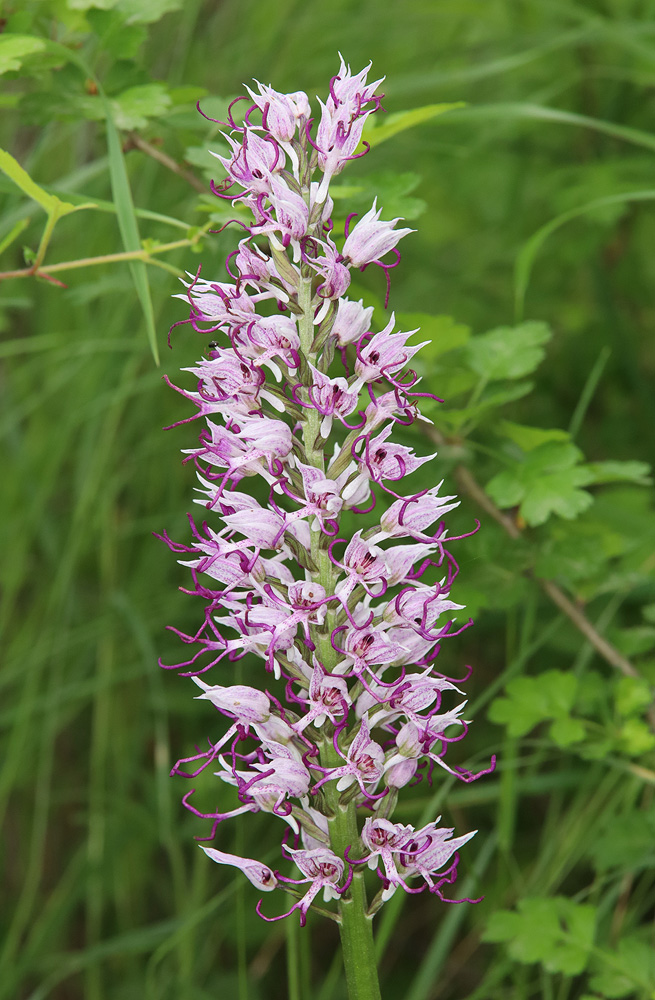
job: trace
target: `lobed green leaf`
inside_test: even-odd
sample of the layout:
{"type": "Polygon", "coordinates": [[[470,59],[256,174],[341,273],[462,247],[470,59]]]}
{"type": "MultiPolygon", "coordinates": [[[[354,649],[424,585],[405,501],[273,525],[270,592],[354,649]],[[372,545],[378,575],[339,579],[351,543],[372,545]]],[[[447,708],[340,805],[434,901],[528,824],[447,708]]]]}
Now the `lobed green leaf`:
{"type": "MultiPolygon", "coordinates": [[[[493,722],[506,725],[509,736],[523,736],[541,722],[548,719],[574,721],[567,718],[574,704],[578,683],[575,675],[557,670],[549,670],[535,677],[518,677],[507,683],[506,696],[494,700],[489,707],[488,717],[493,722]]],[[[562,739],[572,742],[576,741],[580,732],[579,726],[567,725],[555,730],[558,742],[562,739]]]]}
{"type": "MultiPolygon", "coordinates": [[[[527,437],[532,448],[508,469],[493,476],[485,490],[499,507],[504,508],[519,505],[519,513],[530,526],[542,525],[554,513],[566,519],[573,519],[590,507],[593,502],[592,495],[580,488],[594,483],[624,480],[643,484],[650,468],[646,463],[636,462],[582,463],[583,454],[568,438],[566,432],[559,435],[548,435],[551,439],[539,444],[527,437]]],[[[521,437],[510,426],[510,436],[521,437]]]]}
{"type": "Polygon", "coordinates": [[[30,56],[45,50],[46,45],[43,39],[33,36],[7,33],[0,36],[0,75],[9,72],[18,70],[22,67],[24,60],[30,56]]]}
{"type": "Polygon", "coordinates": [[[496,427],[497,432],[516,443],[525,453],[541,445],[553,441],[568,441],[570,436],[568,432],[558,428],[546,429],[517,424],[508,420],[502,420],[496,427]]]}
{"type": "MultiPolygon", "coordinates": [[[[443,409],[437,404],[422,407],[431,417],[457,430],[465,424],[474,424],[491,411],[528,395],[533,389],[533,382],[517,382],[505,386],[485,389],[480,399],[474,404],[464,408],[443,409]]],[[[446,400],[451,395],[456,395],[473,387],[474,381],[469,372],[459,372],[441,379],[441,375],[436,386],[446,400]]]]}
{"type": "Polygon", "coordinates": [[[166,87],[158,82],[144,85],[132,87],[124,91],[111,101],[114,121],[118,128],[127,129],[140,129],[146,127],[150,118],[164,115],[172,105],[171,99],[166,87]]]}
{"type": "Polygon", "coordinates": [[[471,332],[469,327],[456,321],[453,317],[445,315],[433,315],[415,312],[402,312],[397,314],[398,326],[404,330],[420,328],[421,338],[430,340],[416,358],[416,363],[421,363],[424,368],[430,368],[433,360],[450,351],[463,346],[470,340],[471,332]]]}
{"type": "Polygon", "coordinates": [[[517,961],[528,964],[539,962],[550,972],[558,972],[569,976],[581,974],[587,966],[594,940],[596,909],[591,905],[578,904],[567,898],[559,896],[550,898],[530,897],[520,900],[516,911],[501,910],[493,914],[483,935],[483,940],[491,942],[505,942],[511,957],[517,961]]]}
{"type": "Polygon", "coordinates": [[[621,461],[612,460],[600,462],[588,463],[584,466],[590,476],[589,483],[632,482],[646,486],[652,484],[651,467],[648,463],[639,461],[621,461]]]}
{"type": "Polygon", "coordinates": [[[500,327],[471,339],[465,348],[465,357],[473,371],[489,380],[522,378],[536,369],[545,355],[542,345],[551,339],[551,331],[546,323],[535,321],[529,321],[514,327],[500,327]]]}
{"type": "Polygon", "coordinates": [[[636,871],[655,867],[655,814],[650,810],[633,810],[625,811],[606,822],[596,838],[590,842],[588,849],[595,865],[602,870],[636,871]]]}
{"type": "Polygon", "coordinates": [[[622,939],[616,952],[600,952],[594,961],[595,974],[591,977],[590,984],[592,988],[611,1000],[619,1000],[624,997],[646,996],[650,997],[655,990],[655,952],[650,944],[633,935],[622,939]]]}
{"type": "Polygon", "coordinates": [[[55,195],[46,191],[33,181],[31,177],[12,155],[0,148],[0,169],[29,197],[38,203],[49,214],[56,214],[61,217],[89,205],[74,205],[64,202],[55,195]]]}
{"type": "Polygon", "coordinates": [[[93,8],[99,8],[103,10],[114,10],[120,13],[126,24],[150,24],[159,20],[167,13],[180,9],[183,5],[183,0],[67,0],[68,7],[72,10],[87,11],[93,8]]]}

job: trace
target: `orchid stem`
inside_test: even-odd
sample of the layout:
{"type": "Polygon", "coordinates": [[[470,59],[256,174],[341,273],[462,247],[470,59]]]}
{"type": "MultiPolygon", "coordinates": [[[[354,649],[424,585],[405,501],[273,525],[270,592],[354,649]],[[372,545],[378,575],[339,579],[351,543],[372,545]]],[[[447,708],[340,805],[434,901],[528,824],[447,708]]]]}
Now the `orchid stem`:
{"type": "MultiPolygon", "coordinates": [[[[343,961],[349,1000],[381,1000],[371,917],[367,915],[368,904],[363,872],[357,871],[349,888],[340,904],[340,933],[343,961]]],[[[335,783],[328,783],[323,791],[333,817],[328,822],[331,850],[342,859],[346,851],[360,842],[355,803],[351,802],[345,807],[340,804],[340,796],[335,783]]],[[[314,336],[311,307],[311,281],[301,279],[298,300],[303,314],[298,318],[301,350],[307,359],[313,362],[315,357],[309,356],[309,348],[314,336]]],[[[314,530],[312,534],[312,555],[320,568],[317,578],[328,594],[334,593],[334,573],[327,552],[319,547],[320,531],[314,530]]],[[[324,453],[315,451],[314,442],[318,434],[319,419],[316,410],[310,408],[304,432],[305,444],[309,463],[317,467],[324,469],[324,453]]],[[[328,636],[316,636],[322,661],[326,670],[331,671],[336,664],[337,655],[328,636]]],[[[323,767],[336,768],[342,763],[330,739],[326,739],[321,747],[321,762],[323,767]]]]}
{"type": "MultiPolygon", "coordinates": [[[[340,933],[343,962],[346,978],[349,1000],[381,1000],[372,924],[372,918],[367,915],[367,898],[363,872],[355,872],[347,897],[340,904],[340,933]]],[[[335,854],[342,857],[347,849],[359,840],[355,805],[352,801],[346,808],[336,805],[334,820],[329,821],[330,844],[335,854]]],[[[338,800],[336,789],[331,786],[329,791],[334,793],[338,800]]]]}

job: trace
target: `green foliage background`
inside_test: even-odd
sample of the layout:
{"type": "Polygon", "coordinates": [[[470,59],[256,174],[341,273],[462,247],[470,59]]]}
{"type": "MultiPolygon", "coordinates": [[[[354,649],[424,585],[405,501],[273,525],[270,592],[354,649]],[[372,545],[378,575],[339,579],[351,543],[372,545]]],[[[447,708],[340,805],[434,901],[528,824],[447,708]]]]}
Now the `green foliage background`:
{"type": "MultiPolygon", "coordinates": [[[[386,118],[370,136],[381,141],[340,179],[343,212],[366,209],[377,192],[386,217],[402,215],[415,227],[393,279],[391,308],[432,340],[421,361],[425,387],[445,399],[417,446],[440,450],[429,474],[463,495],[450,533],[467,532],[479,515],[483,530],[457,547],[462,569],[454,599],[467,604],[478,623],[440,654],[449,674],[474,666],[466,762],[477,767],[498,751],[495,776],[458,789],[440,778],[408,795],[398,819],[415,823],[442,815],[460,830],[480,830],[463,852],[461,894],[486,896],[473,908],[396,895],[377,919],[384,1000],[655,998],[654,859],[655,520],[647,464],[653,460],[655,231],[655,3],[651,0],[405,0],[397,4],[344,0],[323,4],[293,0],[8,0],[0,40],[1,169],[2,485],[2,763],[0,793],[6,885],[0,999],[170,1000],[339,998],[344,992],[333,926],[265,925],[253,914],[256,892],[208,862],[192,840],[206,831],[179,806],[180,785],[167,777],[172,762],[208,735],[188,685],[155,667],[178,650],[164,625],[194,630],[198,608],[176,589],[187,581],[153,530],[184,539],[194,475],[177,458],[193,428],[160,431],[189,412],[160,379],[197,360],[203,345],[186,325],[167,332],[185,308],[171,296],[184,269],[218,277],[239,233],[205,234],[227,218],[207,190],[221,136],[193,109],[197,98],[214,118],[253,76],[280,89],[324,94],[340,50],[356,70],[372,58],[375,75],[386,74],[386,118]],[[466,104],[441,114],[403,112],[452,101],[466,104]],[[97,257],[110,259],[72,268],[55,265],[97,257]]],[[[264,815],[220,831],[220,848],[273,861],[280,830],[264,815]]],[[[381,276],[367,271],[358,284],[380,307],[381,276]]]]}

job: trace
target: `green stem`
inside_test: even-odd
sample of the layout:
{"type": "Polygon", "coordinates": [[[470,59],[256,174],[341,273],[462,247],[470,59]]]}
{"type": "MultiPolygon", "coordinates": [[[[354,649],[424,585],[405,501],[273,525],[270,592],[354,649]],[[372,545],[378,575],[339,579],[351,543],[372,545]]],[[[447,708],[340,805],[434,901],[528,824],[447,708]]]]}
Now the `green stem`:
{"type": "Polygon", "coordinates": [[[381,1000],[372,927],[372,918],[366,917],[366,896],[362,874],[355,876],[351,887],[351,899],[342,903],[340,933],[344,966],[348,991],[349,1000],[381,1000]]]}
{"type": "MultiPolygon", "coordinates": [[[[349,1000],[381,1000],[371,917],[367,915],[368,906],[363,871],[357,871],[345,896],[340,902],[340,932],[343,960],[349,1000]]],[[[346,806],[341,804],[335,781],[323,787],[328,810],[328,822],[330,845],[335,854],[342,859],[348,848],[357,855],[360,842],[355,803],[351,802],[346,806]]],[[[312,301],[311,278],[301,278],[298,293],[298,302],[302,312],[298,319],[302,355],[314,364],[315,356],[310,352],[315,333],[312,320],[312,301]]],[[[315,577],[329,595],[334,593],[334,570],[327,551],[321,544],[321,531],[316,529],[312,533],[311,546],[312,558],[319,569],[315,577]]],[[[325,459],[323,450],[315,447],[320,425],[319,413],[314,409],[307,409],[303,432],[305,450],[308,463],[324,471],[325,459]]],[[[333,626],[334,609],[327,613],[326,630],[314,636],[319,657],[326,671],[333,670],[337,662],[337,654],[332,645],[330,637],[333,626]]],[[[330,738],[326,738],[321,747],[320,755],[322,767],[335,768],[341,766],[342,760],[336,751],[330,738]]]]}
{"type": "MultiPolygon", "coordinates": [[[[194,237],[152,246],[147,249],[129,251],[84,258],[48,265],[40,266],[36,263],[30,267],[0,273],[0,280],[15,277],[28,277],[38,275],[45,277],[59,272],[110,263],[137,261],[143,261],[147,263],[160,263],[150,259],[155,255],[168,252],[176,249],[195,245],[204,233],[201,231],[194,237]]],[[[44,249],[42,237],[39,252],[42,258],[44,249]]]]}
{"type": "Polygon", "coordinates": [[[33,266],[35,271],[38,270],[43,260],[55,226],[60,216],[56,207],[48,213],[46,225],[41,238],[33,266]]]}
{"type": "MultiPolygon", "coordinates": [[[[372,923],[372,918],[367,915],[368,905],[363,871],[355,872],[347,897],[340,902],[340,939],[349,1000],[381,1000],[372,923]]],[[[330,846],[336,855],[343,858],[346,851],[350,847],[349,855],[360,841],[354,801],[345,807],[339,804],[340,796],[332,782],[325,789],[326,798],[332,807],[334,815],[329,821],[330,846]]],[[[322,766],[338,767],[341,762],[331,743],[327,742],[321,749],[322,766]]]]}

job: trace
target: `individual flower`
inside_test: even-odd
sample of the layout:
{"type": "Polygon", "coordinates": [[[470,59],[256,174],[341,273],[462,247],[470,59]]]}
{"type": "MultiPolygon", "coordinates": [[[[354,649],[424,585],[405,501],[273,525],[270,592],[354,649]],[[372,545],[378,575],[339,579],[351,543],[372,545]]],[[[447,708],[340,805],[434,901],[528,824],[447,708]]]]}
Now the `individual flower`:
{"type": "Polygon", "coordinates": [[[355,302],[342,297],[339,301],[338,307],[332,330],[332,334],[341,349],[352,343],[357,343],[370,329],[373,313],[373,307],[364,307],[362,300],[355,302]]]}
{"type": "Polygon", "coordinates": [[[280,143],[290,142],[294,138],[299,120],[310,116],[310,108],[308,99],[306,94],[301,91],[286,95],[279,93],[272,88],[256,81],[259,94],[254,93],[252,89],[246,86],[246,89],[257,106],[262,112],[262,127],[280,143]]]}
{"type": "Polygon", "coordinates": [[[310,883],[310,887],[303,897],[285,913],[277,917],[267,917],[262,914],[258,903],[257,912],[266,920],[271,922],[288,916],[297,909],[300,911],[300,925],[304,926],[308,911],[314,898],[323,890],[323,897],[326,902],[343,894],[349,886],[352,873],[344,886],[339,887],[338,883],[342,879],[344,871],[344,862],[330,850],[324,847],[318,847],[310,850],[287,848],[288,852],[292,857],[304,877],[300,879],[280,877],[284,882],[297,885],[310,883]]]}
{"type": "Polygon", "coordinates": [[[219,864],[224,864],[239,868],[254,886],[266,892],[272,891],[279,882],[271,869],[259,862],[252,859],[246,859],[200,845],[205,854],[219,864]]]}
{"type": "Polygon", "coordinates": [[[377,209],[377,199],[375,199],[371,208],[348,233],[342,250],[343,258],[359,269],[371,263],[379,261],[383,256],[396,247],[400,239],[414,230],[408,228],[395,230],[395,225],[400,219],[385,221],[379,220],[383,208],[377,209]]]}

